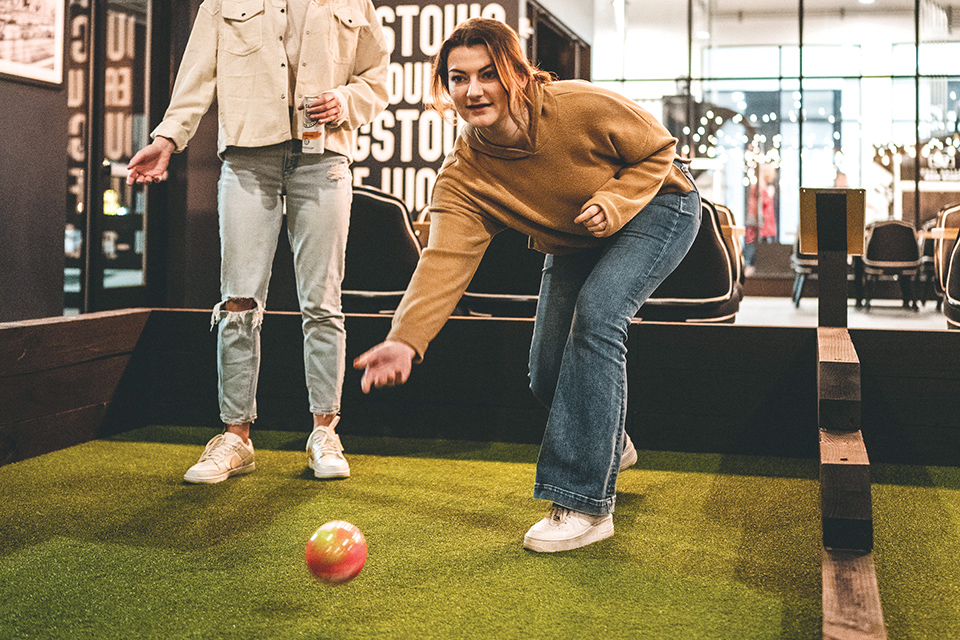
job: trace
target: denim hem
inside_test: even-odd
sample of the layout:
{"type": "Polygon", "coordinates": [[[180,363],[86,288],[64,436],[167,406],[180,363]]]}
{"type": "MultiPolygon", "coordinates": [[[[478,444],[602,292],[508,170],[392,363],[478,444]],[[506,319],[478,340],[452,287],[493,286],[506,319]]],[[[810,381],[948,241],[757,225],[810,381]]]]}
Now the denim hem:
{"type": "Polygon", "coordinates": [[[535,483],[534,488],[534,499],[540,499],[549,500],[562,507],[591,515],[606,515],[614,512],[615,504],[615,496],[602,500],[587,497],[550,485],[535,483]]]}
{"type": "Polygon", "coordinates": [[[228,425],[231,424],[241,424],[250,423],[251,425],[256,421],[257,417],[255,414],[250,417],[241,418],[237,420],[229,419],[222,414],[221,413],[220,418],[223,423],[228,425]]]}

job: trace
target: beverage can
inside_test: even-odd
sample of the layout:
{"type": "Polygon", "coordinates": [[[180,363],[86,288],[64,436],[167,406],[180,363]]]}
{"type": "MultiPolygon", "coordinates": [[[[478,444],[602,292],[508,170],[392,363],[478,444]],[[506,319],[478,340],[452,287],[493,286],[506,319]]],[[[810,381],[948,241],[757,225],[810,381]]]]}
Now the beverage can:
{"type": "Polygon", "coordinates": [[[304,108],[302,112],[301,131],[302,153],[323,153],[325,146],[325,127],[315,120],[310,117],[306,108],[319,99],[319,96],[304,96],[303,101],[304,108]]]}

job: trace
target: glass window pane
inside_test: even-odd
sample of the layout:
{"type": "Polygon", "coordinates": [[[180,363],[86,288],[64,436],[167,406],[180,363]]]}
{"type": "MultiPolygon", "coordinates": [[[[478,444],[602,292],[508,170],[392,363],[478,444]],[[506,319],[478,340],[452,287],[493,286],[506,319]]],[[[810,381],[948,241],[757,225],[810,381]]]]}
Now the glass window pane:
{"type": "Polygon", "coordinates": [[[919,49],[919,62],[921,75],[947,75],[960,73],[960,42],[921,42],[919,49]]]}
{"type": "Polygon", "coordinates": [[[854,0],[804,0],[803,76],[840,76],[906,74],[914,74],[913,52],[914,34],[914,0],[880,0],[867,4],[854,0]],[[895,51],[896,46],[910,44],[910,51],[895,51]],[[899,61],[899,68],[895,70],[892,64],[899,61]]]}
{"type": "Polygon", "coordinates": [[[921,75],[960,75],[960,30],[955,22],[960,17],[957,8],[945,3],[935,2],[922,2],[920,6],[920,32],[919,67],[921,75]]]}
{"type": "Polygon", "coordinates": [[[900,133],[893,133],[891,141],[899,144],[914,143],[916,136],[916,80],[912,78],[893,78],[891,82],[892,92],[889,98],[892,124],[894,131],[900,133]],[[902,129],[905,124],[908,130],[902,129]]]}
{"type": "Polygon", "coordinates": [[[814,77],[859,76],[861,72],[861,51],[859,46],[849,45],[817,45],[804,43],[802,58],[803,66],[802,70],[805,77],[814,77]]]}
{"type": "Polygon", "coordinates": [[[148,135],[146,119],[147,91],[147,24],[148,0],[109,0],[107,13],[104,111],[105,115],[104,140],[104,167],[98,183],[102,190],[103,206],[102,238],[100,244],[104,260],[104,289],[145,285],[145,194],[142,185],[128,186],[126,166],[135,151],[147,143],[148,135]]]}
{"type": "MultiPolygon", "coordinates": [[[[781,242],[785,214],[794,219],[796,213],[784,209],[792,207],[789,193],[795,193],[797,164],[796,124],[782,118],[797,99],[798,82],[759,79],[704,81],[701,101],[697,105],[697,118],[690,130],[690,155],[694,158],[693,166],[698,172],[698,182],[705,197],[728,206],[732,210],[739,226],[745,226],[745,253],[748,264],[752,264],[755,242],[781,242]]],[[[795,222],[790,222],[787,227],[795,227],[795,222]]]]}
{"type": "MultiPolygon", "coordinates": [[[[919,224],[934,217],[940,208],[960,202],[960,135],[960,77],[941,77],[921,78],[919,87],[920,99],[920,136],[921,146],[919,155],[920,201],[919,224]]],[[[917,202],[912,197],[913,175],[904,175],[903,189],[905,197],[903,203],[904,217],[911,218],[917,202]]]]}
{"type": "Polygon", "coordinates": [[[687,3],[672,2],[656,3],[616,1],[595,4],[595,45],[592,50],[593,77],[598,80],[626,79],[659,79],[685,77],[689,74],[687,24],[687,3]]]}
{"type": "Polygon", "coordinates": [[[781,75],[785,77],[799,77],[800,73],[800,46],[780,46],[781,64],[781,75]]]}
{"type": "Polygon", "coordinates": [[[725,47],[713,47],[703,50],[703,69],[707,78],[778,78],[781,74],[781,63],[779,47],[773,46],[729,46],[725,47]]]}
{"type": "MultiPolygon", "coordinates": [[[[894,44],[891,49],[889,75],[900,76],[912,76],[916,73],[917,65],[917,49],[912,38],[909,43],[899,44],[894,44]]],[[[886,75],[886,73],[879,70],[872,75],[886,75]]]]}

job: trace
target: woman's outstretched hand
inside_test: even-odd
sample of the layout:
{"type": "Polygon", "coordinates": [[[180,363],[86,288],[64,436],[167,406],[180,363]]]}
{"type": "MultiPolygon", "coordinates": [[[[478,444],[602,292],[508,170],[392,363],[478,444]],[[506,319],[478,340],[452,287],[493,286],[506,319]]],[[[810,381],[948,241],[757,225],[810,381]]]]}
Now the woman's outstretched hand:
{"type": "Polygon", "coordinates": [[[171,155],[175,147],[171,140],[158,136],[153,142],[139,151],[133,156],[128,164],[127,184],[157,183],[167,179],[167,169],[171,155]]]}
{"type": "Polygon", "coordinates": [[[409,376],[416,353],[413,348],[402,342],[388,340],[374,347],[357,357],[354,361],[353,365],[355,369],[365,369],[361,382],[361,388],[364,393],[369,393],[371,388],[392,387],[404,384],[409,376]]]}

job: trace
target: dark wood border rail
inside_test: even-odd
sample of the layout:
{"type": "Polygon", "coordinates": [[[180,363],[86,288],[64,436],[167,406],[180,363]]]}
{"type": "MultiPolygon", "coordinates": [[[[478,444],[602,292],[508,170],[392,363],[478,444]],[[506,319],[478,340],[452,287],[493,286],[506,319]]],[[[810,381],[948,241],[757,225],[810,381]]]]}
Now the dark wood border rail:
{"type": "Polygon", "coordinates": [[[56,449],[90,440],[95,437],[150,314],[147,309],[132,309],[67,317],[0,324],[0,464],[18,461],[56,449]]]}
{"type": "MultiPolygon", "coordinates": [[[[215,336],[210,330],[208,310],[136,309],[0,325],[0,463],[18,460],[97,437],[150,425],[217,426],[215,336]]],[[[817,332],[816,328],[644,323],[631,326],[628,333],[629,431],[637,447],[656,450],[819,459],[818,440],[810,437],[810,425],[817,421],[817,332]]],[[[407,386],[365,396],[359,390],[359,373],[348,368],[343,400],[344,434],[539,443],[545,414],[527,389],[527,352],[532,329],[531,321],[453,318],[441,332],[407,386]]],[[[872,462],[955,466],[960,458],[960,428],[954,406],[960,390],[960,331],[848,330],[860,361],[863,438],[872,462]]],[[[260,428],[307,432],[299,313],[267,312],[264,323],[264,357],[258,399],[260,428]]],[[[348,361],[383,338],[389,327],[390,317],[347,315],[348,361]]]]}

